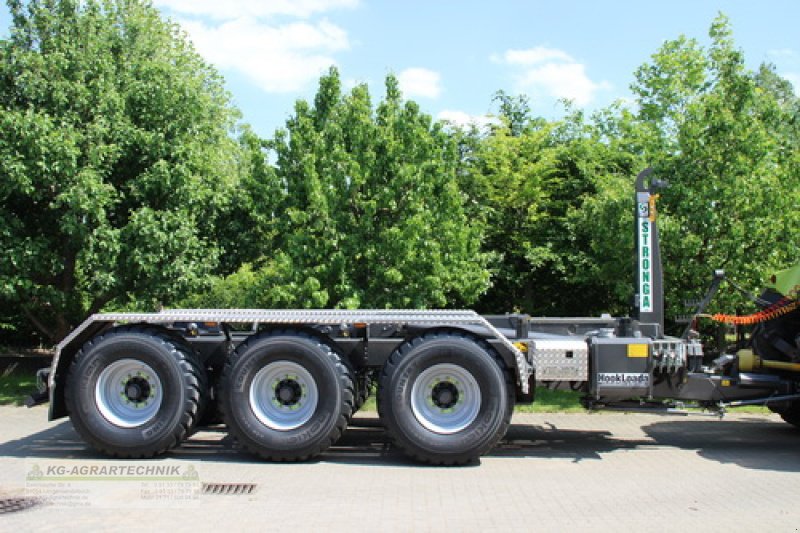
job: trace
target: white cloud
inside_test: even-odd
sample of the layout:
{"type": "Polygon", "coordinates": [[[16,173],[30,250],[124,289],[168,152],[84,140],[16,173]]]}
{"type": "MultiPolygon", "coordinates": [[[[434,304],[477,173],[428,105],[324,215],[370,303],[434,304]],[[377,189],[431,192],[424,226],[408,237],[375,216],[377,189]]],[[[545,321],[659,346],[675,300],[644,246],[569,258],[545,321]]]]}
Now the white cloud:
{"type": "Polygon", "coordinates": [[[465,112],[456,110],[444,110],[439,113],[436,118],[441,121],[450,123],[454,126],[462,128],[467,128],[474,126],[479,129],[483,130],[492,125],[499,125],[500,121],[495,117],[488,115],[471,115],[465,112]]]}
{"type": "Polygon", "coordinates": [[[531,65],[553,61],[559,61],[574,62],[574,59],[564,51],[540,46],[524,50],[507,50],[502,57],[494,56],[491,58],[496,62],[505,63],[511,65],[531,65]]]}
{"type": "Polygon", "coordinates": [[[186,31],[200,54],[221,69],[241,74],[266,92],[296,92],[304,89],[330,67],[337,64],[336,53],[351,48],[346,30],[317,15],[332,10],[357,7],[359,0],[155,0],[155,5],[162,8],[174,17],[186,31]]]}
{"type": "Polygon", "coordinates": [[[591,102],[594,98],[594,94],[599,90],[606,90],[611,88],[611,84],[605,81],[597,83],[593,82],[587,75],[583,64],[575,63],[548,63],[526,71],[518,80],[518,88],[522,90],[531,89],[538,89],[543,90],[549,95],[556,98],[565,98],[574,101],[576,105],[583,106],[591,102]]]}
{"type": "Polygon", "coordinates": [[[199,53],[222,69],[228,69],[242,73],[267,92],[289,92],[298,91],[319,77],[322,72],[337,62],[332,53],[348,49],[349,43],[346,31],[327,21],[316,22],[297,22],[274,27],[247,17],[210,26],[202,21],[182,21],[181,25],[189,34],[199,53]]]}
{"type": "Polygon", "coordinates": [[[428,69],[420,68],[409,68],[399,73],[397,77],[401,91],[403,92],[404,96],[409,98],[420,97],[435,99],[439,97],[442,93],[441,80],[441,75],[437,72],[428,69]]]}
{"type": "Polygon", "coordinates": [[[529,92],[541,94],[556,98],[564,98],[574,101],[577,106],[585,106],[593,101],[598,91],[611,89],[612,85],[606,81],[595,82],[588,76],[585,65],[577,61],[567,52],[557,49],[539,46],[530,49],[508,50],[500,56],[494,54],[491,58],[494,62],[510,66],[514,69],[515,89],[520,92],[529,92]]]}
{"type": "Polygon", "coordinates": [[[219,20],[230,20],[245,17],[263,18],[277,16],[287,16],[299,18],[307,18],[315,14],[342,8],[354,8],[358,6],[360,0],[212,0],[154,0],[154,5],[180,14],[213,18],[219,20]]]}

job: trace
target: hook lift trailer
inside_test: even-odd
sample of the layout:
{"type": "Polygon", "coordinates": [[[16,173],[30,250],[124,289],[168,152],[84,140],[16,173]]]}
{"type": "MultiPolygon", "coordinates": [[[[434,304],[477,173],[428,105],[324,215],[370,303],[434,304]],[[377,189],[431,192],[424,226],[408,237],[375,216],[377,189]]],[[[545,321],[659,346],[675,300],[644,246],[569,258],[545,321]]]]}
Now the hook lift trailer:
{"type": "MultiPolygon", "coordinates": [[[[726,407],[764,403],[787,421],[800,427],[800,320],[796,292],[765,308],[765,323],[753,330],[752,349],[717,358],[709,367],[704,364],[703,346],[689,326],[681,338],[664,336],[663,279],[655,206],[656,192],[666,184],[650,177],[649,168],[636,179],[636,238],[638,262],[633,314],[624,318],[536,318],[525,315],[482,316],[472,311],[420,310],[298,310],[186,309],[147,313],[93,314],[58,345],[51,368],[41,371],[44,385],[39,400],[50,399],[49,420],[69,416],[77,432],[93,447],[108,455],[126,458],[152,457],[174,448],[205,421],[220,418],[243,448],[269,461],[297,461],[316,456],[335,443],[372,389],[376,389],[379,416],[393,442],[412,458],[432,464],[463,464],[489,451],[506,433],[515,403],[532,403],[536,383],[582,391],[588,408],[662,409],[670,402],[686,402],[722,413],[726,407]]],[[[701,314],[725,276],[719,270],[694,316],[701,314]]]]}

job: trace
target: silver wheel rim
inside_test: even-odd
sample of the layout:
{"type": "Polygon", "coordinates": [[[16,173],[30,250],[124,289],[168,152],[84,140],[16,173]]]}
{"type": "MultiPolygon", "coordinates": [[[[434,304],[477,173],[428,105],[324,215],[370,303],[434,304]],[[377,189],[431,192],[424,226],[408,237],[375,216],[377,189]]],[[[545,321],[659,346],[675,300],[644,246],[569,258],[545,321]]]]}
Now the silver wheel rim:
{"type": "Polygon", "coordinates": [[[452,364],[437,364],[423,371],[415,381],[411,393],[411,408],[418,422],[427,429],[438,434],[451,434],[461,431],[470,425],[476,418],[480,409],[481,401],[480,387],[472,374],[462,367],[452,364]]]}
{"type": "Polygon", "coordinates": [[[163,390],[159,377],[150,366],[136,359],[121,359],[111,364],[102,371],[97,381],[95,391],[95,399],[97,407],[104,418],[116,426],[126,428],[131,428],[143,425],[152,419],[158,411],[163,401],[163,390]]]}
{"type": "Polygon", "coordinates": [[[251,409],[260,422],[272,429],[280,431],[287,431],[298,428],[310,420],[316,409],[319,397],[315,380],[303,366],[290,361],[276,361],[265,366],[256,374],[251,383],[249,394],[249,400],[251,409]]]}

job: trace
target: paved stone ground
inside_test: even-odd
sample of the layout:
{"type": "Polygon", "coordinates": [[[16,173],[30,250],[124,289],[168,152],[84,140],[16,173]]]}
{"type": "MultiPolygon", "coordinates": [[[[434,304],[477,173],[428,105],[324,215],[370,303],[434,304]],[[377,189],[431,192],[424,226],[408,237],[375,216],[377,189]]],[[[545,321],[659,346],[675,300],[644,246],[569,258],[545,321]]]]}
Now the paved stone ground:
{"type": "Polygon", "coordinates": [[[36,465],[43,471],[52,466],[177,466],[183,473],[191,466],[203,483],[255,483],[256,489],[248,495],[201,495],[185,503],[168,494],[145,502],[140,480],[67,482],[67,488],[88,487],[88,500],[78,504],[34,507],[0,514],[0,531],[168,530],[177,531],[273,530],[488,531],[702,531],[800,531],[800,432],[774,416],[732,415],[724,419],[636,414],[517,414],[505,441],[475,466],[451,468],[426,467],[414,464],[392,449],[374,415],[359,415],[341,441],[318,461],[302,464],[262,463],[239,451],[220,429],[200,432],[167,457],[149,461],[115,461],[98,456],[80,441],[68,421],[46,422],[46,407],[32,409],[0,407],[0,502],[25,495],[34,483],[25,479],[36,465]]]}

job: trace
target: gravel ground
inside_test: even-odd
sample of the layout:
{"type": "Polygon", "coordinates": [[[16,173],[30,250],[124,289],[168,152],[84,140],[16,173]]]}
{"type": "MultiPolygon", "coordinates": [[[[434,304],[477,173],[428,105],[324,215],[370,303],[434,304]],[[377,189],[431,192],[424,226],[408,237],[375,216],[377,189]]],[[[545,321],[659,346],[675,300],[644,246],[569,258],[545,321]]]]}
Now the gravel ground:
{"type": "Polygon", "coordinates": [[[674,531],[689,528],[699,531],[800,531],[800,432],[773,415],[730,415],[724,419],[634,414],[516,414],[506,439],[477,465],[457,468],[426,467],[410,462],[390,446],[375,414],[360,414],[339,443],[316,461],[300,464],[264,464],[239,450],[220,427],[199,432],[178,449],[162,458],[148,461],[120,461],[101,457],[82,444],[68,420],[47,422],[46,405],[35,408],[0,407],[0,529],[7,531],[124,531],[159,528],[172,531],[267,530],[304,530],[459,531],[674,531]],[[238,484],[242,494],[205,494],[204,486],[217,483],[238,484]],[[56,481],[44,481],[35,474],[62,476],[56,481]],[[31,505],[32,496],[51,502],[31,505]]]}

